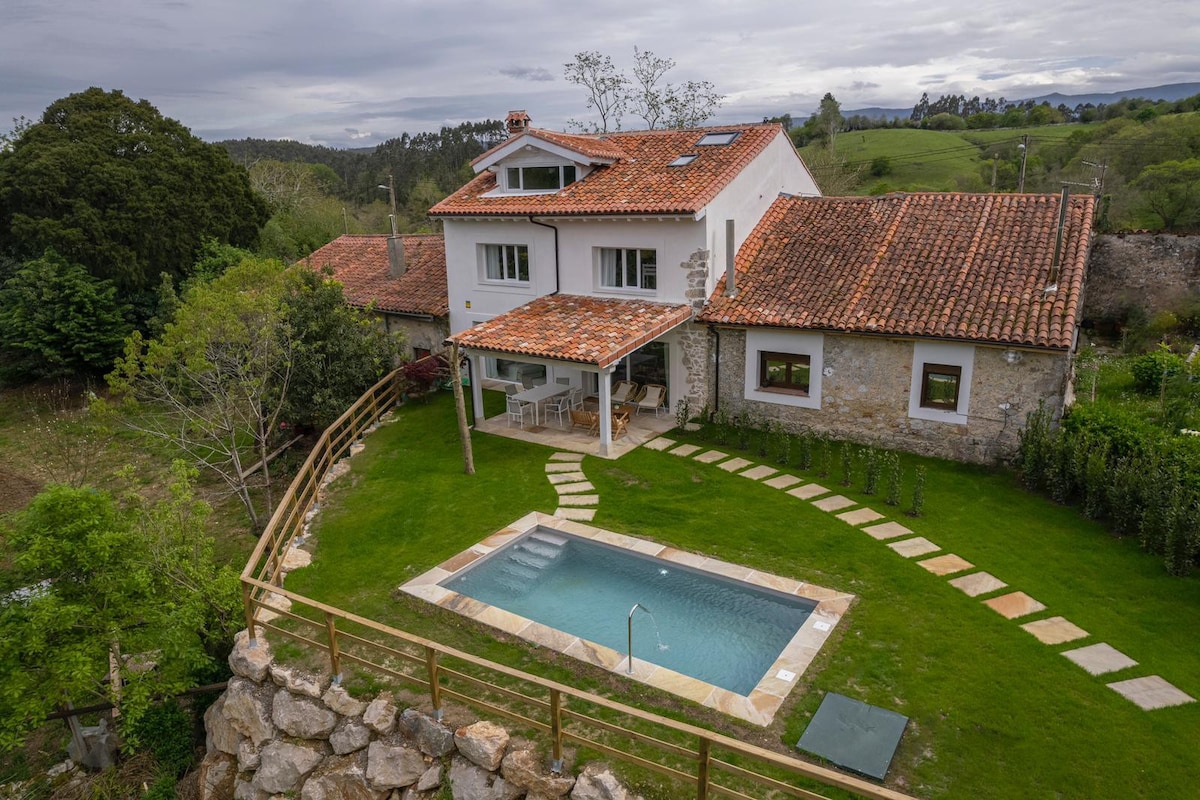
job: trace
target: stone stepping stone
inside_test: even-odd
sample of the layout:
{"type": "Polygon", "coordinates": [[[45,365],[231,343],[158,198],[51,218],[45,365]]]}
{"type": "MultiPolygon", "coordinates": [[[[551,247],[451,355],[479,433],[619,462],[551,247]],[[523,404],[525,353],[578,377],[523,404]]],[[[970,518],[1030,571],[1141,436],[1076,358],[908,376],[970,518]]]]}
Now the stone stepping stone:
{"type": "Polygon", "coordinates": [[[579,462],[552,462],[545,465],[545,472],[549,474],[565,472],[577,472],[580,468],[579,462]]]}
{"type": "Polygon", "coordinates": [[[1099,643],[1092,645],[1066,651],[1061,654],[1066,657],[1092,675],[1101,675],[1121,670],[1139,664],[1137,662],[1106,643],[1099,643]]]}
{"type": "Polygon", "coordinates": [[[312,560],[312,556],[311,552],[295,547],[289,547],[285,554],[281,565],[283,570],[289,572],[309,566],[312,560]]]}
{"type": "Polygon", "coordinates": [[[575,494],[595,491],[595,487],[587,481],[580,482],[561,484],[555,486],[556,491],[561,495],[566,494],[575,494]]]}
{"type": "Polygon", "coordinates": [[[587,521],[592,521],[597,510],[593,508],[560,507],[555,511],[554,516],[559,518],[568,520],[587,521]]]}
{"type": "Polygon", "coordinates": [[[857,505],[855,501],[840,495],[835,495],[828,497],[813,501],[813,505],[822,511],[831,512],[857,505]]]}
{"type": "Polygon", "coordinates": [[[986,605],[1009,620],[1045,610],[1046,606],[1023,592],[1018,591],[983,601],[986,605]]]}
{"type": "Polygon", "coordinates": [[[902,525],[892,521],[870,526],[862,529],[874,538],[880,541],[905,535],[911,535],[913,531],[902,525]]]}
{"type": "Polygon", "coordinates": [[[919,562],[919,565],[937,576],[943,576],[973,568],[973,564],[954,554],[947,554],[919,562]]]}
{"type": "Polygon", "coordinates": [[[869,508],[863,507],[838,514],[837,517],[847,524],[856,526],[882,519],[885,515],[869,508]]]}
{"type": "Polygon", "coordinates": [[[743,477],[749,478],[753,480],[759,480],[775,474],[779,471],[769,466],[760,465],[739,473],[737,473],[743,477]]]}
{"type": "Polygon", "coordinates": [[[564,506],[594,506],[599,504],[599,498],[598,494],[581,494],[579,495],[564,495],[560,496],[559,503],[564,506]]]}
{"type": "Polygon", "coordinates": [[[804,485],[794,488],[787,491],[788,494],[803,500],[807,500],[829,492],[826,488],[814,483],[804,485]]]}
{"type": "Polygon", "coordinates": [[[980,572],[952,579],[948,582],[971,597],[974,597],[1007,587],[1006,583],[986,572],[980,572]]]}
{"type": "Polygon", "coordinates": [[[765,485],[778,489],[787,489],[797,484],[803,482],[801,478],[788,474],[781,474],[777,476],[764,481],[765,485]]]}
{"type": "Polygon", "coordinates": [[[1154,675],[1107,684],[1106,685],[1144,710],[1151,710],[1195,702],[1194,699],[1159,676],[1154,675]]]}
{"type": "Polygon", "coordinates": [[[583,454],[579,453],[559,452],[551,455],[549,460],[553,462],[580,462],[583,458],[583,454]]]}
{"type": "Polygon", "coordinates": [[[699,462],[709,464],[727,458],[729,454],[716,450],[710,450],[699,455],[695,456],[695,460],[699,462]]]}
{"type": "Polygon", "coordinates": [[[656,451],[663,451],[676,444],[675,440],[663,437],[659,437],[648,442],[643,445],[645,448],[656,451]]]}
{"type": "Polygon", "coordinates": [[[552,473],[547,476],[550,483],[555,485],[582,481],[586,481],[586,474],[576,471],[572,472],[552,473]]]}
{"type": "Polygon", "coordinates": [[[1055,645],[1072,641],[1089,636],[1089,633],[1060,616],[1058,616],[1023,624],[1022,628],[1033,635],[1041,642],[1048,645],[1055,645]]]}
{"type": "Polygon", "coordinates": [[[676,447],[668,452],[673,455],[685,457],[693,454],[702,449],[700,446],[691,444],[686,444],[676,447]]]}
{"type": "Polygon", "coordinates": [[[734,458],[717,465],[722,469],[731,472],[735,472],[751,465],[751,461],[741,458],[734,458]]]}
{"type": "Polygon", "coordinates": [[[914,538],[891,542],[887,546],[892,549],[898,554],[906,558],[913,558],[940,550],[942,548],[923,537],[914,537],[914,538]]]}

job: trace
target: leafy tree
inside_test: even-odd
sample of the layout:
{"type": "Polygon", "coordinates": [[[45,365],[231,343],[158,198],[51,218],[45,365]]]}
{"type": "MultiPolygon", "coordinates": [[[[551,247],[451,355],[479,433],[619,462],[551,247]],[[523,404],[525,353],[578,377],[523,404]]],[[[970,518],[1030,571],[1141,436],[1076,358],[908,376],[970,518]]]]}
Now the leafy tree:
{"type": "Polygon", "coordinates": [[[0,287],[0,360],[3,364],[3,374],[9,381],[104,373],[111,366],[131,328],[126,319],[128,308],[118,300],[113,282],[95,279],[81,265],[70,263],[52,250],[47,250],[42,257],[26,263],[0,287]]]}
{"type": "Polygon", "coordinates": [[[831,149],[835,148],[836,135],[843,129],[845,121],[840,110],[840,104],[831,93],[826,93],[822,99],[818,110],[816,114],[820,135],[831,149]]]}
{"type": "Polygon", "coordinates": [[[587,91],[586,108],[595,110],[600,122],[586,124],[571,120],[572,125],[597,132],[608,132],[611,125],[614,130],[620,129],[620,121],[628,103],[628,78],[616,70],[611,57],[596,51],[582,51],[574,55],[574,60],[564,64],[564,76],[567,81],[582,87],[587,91]]]}
{"type": "Polygon", "coordinates": [[[235,165],[222,148],[199,141],[179,122],[162,116],[149,102],[129,100],[122,92],[92,88],[51,103],[39,122],[21,131],[8,151],[0,152],[0,247],[30,259],[53,247],[70,261],[81,264],[96,278],[114,281],[121,293],[152,288],[163,271],[178,279],[185,277],[205,236],[243,246],[252,244],[267,216],[266,206],[251,190],[245,170],[235,165]]]}
{"type": "Polygon", "coordinates": [[[8,561],[0,577],[0,687],[0,749],[15,746],[52,711],[68,701],[79,704],[108,700],[118,701],[127,738],[156,694],[177,692],[211,676],[240,619],[237,577],[231,569],[214,567],[211,542],[203,529],[208,507],[193,497],[190,482],[195,475],[178,465],[166,498],[152,502],[133,494],[118,501],[109,494],[87,487],[52,486],[37,497],[2,530],[8,561]],[[109,684],[110,662],[118,666],[119,682],[109,684]],[[155,669],[138,669],[145,660],[153,661],[155,669]]]}
{"type": "Polygon", "coordinates": [[[1200,158],[1193,158],[1182,161],[1172,160],[1148,166],[1141,172],[1134,185],[1141,193],[1143,205],[1162,221],[1164,228],[1168,230],[1200,224],[1200,158]]]}

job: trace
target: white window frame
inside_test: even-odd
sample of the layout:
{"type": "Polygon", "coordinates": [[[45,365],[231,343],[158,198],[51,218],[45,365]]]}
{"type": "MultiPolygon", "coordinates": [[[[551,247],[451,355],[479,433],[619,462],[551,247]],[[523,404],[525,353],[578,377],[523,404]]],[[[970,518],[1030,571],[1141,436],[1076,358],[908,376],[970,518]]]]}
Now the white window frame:
{"type": "Polygon", "coordinates": [[[532,263],[529,252],[529,245],[517,243],[480,243],[479,248],[479,261],[480,281],[486,284],[520,286],[530,286],[532,273],[532,263]],[[501,269],[501,277],[493,277],[489,275],[489,267],[493,258],[493,252],[498,256],[497,262],[501,269]],[[523,280],[520,276],[520,264],[519,253],[524,250],[527,275],[523,280]],[[512,262],[514,277],[508,277],[510,258],[512,262]]]}
{"type": "Polygon", "coordinates": [[[748,400],[800,408],[821,409],[824,337],[821,333],[747,330],[746,338],[744,397],[748,400]],[[808,357],[810,374],[808,394],[767,389],[760,387],[760,365],[762,352],[777,353],[808,357]]]}
{"type": "Polygon", "coordinates": [[[971,345],[935,342],[913,342],[912,372],[908,406],[908,417],[916,419],[962,425],[968,424],[970,394],[975,356],[975,347],[971,345]],[[956,367],[960,370],[957,407],[953,410],[922,406],[921,402],[926,364],[956,367]]]}
{"type": "Polygon", "coordinates": [[[503,180],[506,192],[521,194],[550,194],[555,193],[579,180],[580,176],[580,168],[577,164],[549,163],[524,163],[515,165],[502,167],[503,180]],[[538,169],[556,168],[558,172],[558,186],[554,188],[546,188],[524,189],[524,170],[531,169],[538,169]],[[574,179],[565,182],[564,170],[568,168],[574,170],[574,179]],[[519,185],[514,186],[511,181],[511,170],[518,172],[519,185]]]}
{"type": "Polygon", "coordinates": [[[604,291],[645,295],[657,295],[659,283],[658,252],[657,248],[641,247],[597,247],[595,256],[597,265],[597,286],[604,291]],[[648,288],[644,286],[646,275],[643,265],[643,253],[654,253],[654,288],[648,288]],[[630,253],[635,253],[637,261],[635,267],[637,279],[637,286],[631,286],[625,283],[629,265],[628,261],[630,253]],[[619,278],[620,284],[606,283],[606,276],[611,270],[619,278]]]}

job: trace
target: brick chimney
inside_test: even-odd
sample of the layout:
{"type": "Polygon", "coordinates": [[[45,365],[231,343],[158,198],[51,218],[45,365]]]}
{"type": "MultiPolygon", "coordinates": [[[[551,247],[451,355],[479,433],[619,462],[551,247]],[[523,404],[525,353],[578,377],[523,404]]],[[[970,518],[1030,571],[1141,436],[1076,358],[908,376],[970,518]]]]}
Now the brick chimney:
{"type": "Polygon", "coordinates": [[[505,122],[507,132],[510,138],[521,134],[525,132],[530,128],[531,122],[530,116],[523,110],[513,110],[508,113],[505,122]]]}

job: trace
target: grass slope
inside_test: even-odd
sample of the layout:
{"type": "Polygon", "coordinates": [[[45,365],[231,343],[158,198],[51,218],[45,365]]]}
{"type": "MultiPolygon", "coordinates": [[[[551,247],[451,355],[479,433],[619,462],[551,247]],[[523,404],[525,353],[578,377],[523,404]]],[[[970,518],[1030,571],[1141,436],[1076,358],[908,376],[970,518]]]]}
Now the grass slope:
{"type": "Polygon", "coordinates": [[[905,456],[906,471],[921,462],[928,470],[925,516],[914,520],[853,488],[790,469],[873,507],[1049,606],[1039,617],[1062,615],[1092,634],[1079,642],[1050,647],[906,558],[809,504],[716,467],[641,449],[615,462],[586,458],[582,467],[602,498],[594,524],[857,594],[856,604],[766,734],[478,627],[444,611],[392,593],[395,587],[531,510],[552,511],[557,502],[543,471],[550,449],[476,434],[477,476],[463,476],[450,400],[442,395],[426,406],[401,408],[396,422],[373,434],[349,474],[333,491],[318,524],[315,564],[288,577],[288,588],[523,669],[620,695],[622,699],[781,748],[795,744],[826,691],[836,691],[907,714],[911,721],[894,762],[889,784],[928,798],[1099,797],[1193,797],[1200,773],[1193,746],[1200,727],[1200,703],[1146,713],[1104,686],[1109,681],[1155,673],[1200,698],[1200,658],[1193,635],[1200,627],[1200,581],[1172,579],[1129,541],[1114,539],[1076,512],[1027,493],[1007,473],[905,456]],[[1141,663],[1112,676],[1091,677],[1058,652],[1105,641],[1141,663]]]}

